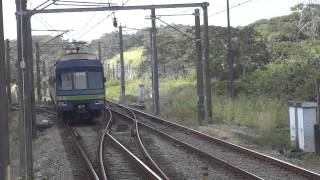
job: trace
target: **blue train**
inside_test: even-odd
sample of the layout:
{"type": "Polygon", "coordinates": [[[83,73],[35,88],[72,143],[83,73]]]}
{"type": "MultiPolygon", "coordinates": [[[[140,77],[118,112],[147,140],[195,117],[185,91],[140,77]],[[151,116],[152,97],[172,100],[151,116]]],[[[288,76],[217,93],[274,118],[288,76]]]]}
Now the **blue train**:
{"type": "Polygon", "coordinates": [[[64,118],[68,116],[73,119],[97,117],[101,115],[105,107],[105,87],[104,82],[106,81],[104,75],[103,66],[101,62],[97,59],[96,55],[87,53],[80,53],[70,53],[63,56],[60,59],[51,69],[49,79],[49,89],[51,98],[55,105],[58,116],[64,118]]]}

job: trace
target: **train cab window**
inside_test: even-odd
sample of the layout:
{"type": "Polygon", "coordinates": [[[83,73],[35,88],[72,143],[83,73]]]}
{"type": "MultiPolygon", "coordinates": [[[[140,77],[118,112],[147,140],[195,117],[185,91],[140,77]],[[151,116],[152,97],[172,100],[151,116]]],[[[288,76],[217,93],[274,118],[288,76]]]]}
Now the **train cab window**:
{"type": "Polygon", "coordinates": [[[74,72],[74,89],[87,89],[87,83],[86,72],[74,72]]]}
{"type": "Polygon", "coordinates": [[[61,73],[60,78],[59,76],[58,81],[57,83],[58,89],[63,90],[72,90],[72,73],[68,72],[69,73],[61,73]]]}
{"type": "Polygon", "coordinates": [[[102,72],[88,72],[88,79],[89,89],[102,89],[103,87],[103,76],[102,72]]]}

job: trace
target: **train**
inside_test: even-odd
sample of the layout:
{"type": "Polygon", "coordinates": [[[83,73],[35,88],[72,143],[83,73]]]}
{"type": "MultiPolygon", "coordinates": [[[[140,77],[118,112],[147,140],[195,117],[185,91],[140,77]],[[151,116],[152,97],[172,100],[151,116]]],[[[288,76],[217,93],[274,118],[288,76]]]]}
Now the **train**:
{"type": "Polygon", "coordinates": [[[104,76],[104,70],[101,62],[95,54],[87,53],[80,53],[77,51],[76,53],[72,52],[64,55],[50,68],[49,83],[49,89],[50,97],[56,108],[57,115],[63,119],[91,119],[94,117],[98,117],[102,115],[105,108],[105,84],[106,80],[104,76]]]}

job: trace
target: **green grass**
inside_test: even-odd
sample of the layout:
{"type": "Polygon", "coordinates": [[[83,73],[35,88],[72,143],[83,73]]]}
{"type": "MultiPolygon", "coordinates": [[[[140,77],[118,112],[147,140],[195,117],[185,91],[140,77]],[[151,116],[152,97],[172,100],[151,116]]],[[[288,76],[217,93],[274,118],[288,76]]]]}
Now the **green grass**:
{"type": "MultiPolygon", "coordinates": [[[[289,132],[288,130],[281,131],[288,126],[288,111],[286,103],[281,102],[280,100],[268,98],[263,96],[253,97],[242,95],[236,97],[232,103],[230,102],[228,97],[219,95],[220,96],[214,95],[212,100],[213,104],[213,111],[214,123],[235,124],[252,128],[258,133],[257,137],[243,137],[248,143],[263,144],[274,146],[288,146],[289,132]]],[[[189,126],[197,126],[197,99],[196,84],[195,80],[185,79],[159,79],[160,99],[160,106],[161,116],[172,121],[180,123],[189,126]]],[[[137,80],[130,80],[126,81],[126,95],[131,96],[134,101],[136,101],[138,94],[138,85],[142,83],[145,84],[146,100],[147,108],[150,112],[152,108],[151,91],[151,84],[150,79],[141,79],[137,80]]],[[[119,79],[116,81],[111,81],[107,83],[106,96],[111,99],[118,100],[120,95],[119,79]]],[[[203,121],[206,125],[208,122],[203,121]]]]}
{"type": "MultiPolygon", "coordinates": [[[[142,56],[144,49],[141,45],[140,47],[138,47],[130,49],[129,50],[124,52],[124,64],[126,65],[130,63],[131,63],[131,67],[134,69],[138,69],[140,66],[142,56]]],[[[116,55],[110,59],[105,60],[104,63],[105,61],[104,65],[105,69],[107,68],[107,64],[110,64],[110,66],[117,63],[120,59],[120,54],[118,54],[116,55]]]]}
{"type": "Polygon", "coordinates": [[[256,97],[251,97],[243,95],[239,95],[233,102],[230,102],[229,98],[225,96],[215,96],[213,99],[214,104],[213,109],[215,120],[229,123],[235,123],[239,125],[244,126],[251,127],[257,129],[260,133],[268,132],[273,129],[278,128],[288,127],[288,108],[286,104],[276,99],[273,99],[262,96],[256,97]]]}

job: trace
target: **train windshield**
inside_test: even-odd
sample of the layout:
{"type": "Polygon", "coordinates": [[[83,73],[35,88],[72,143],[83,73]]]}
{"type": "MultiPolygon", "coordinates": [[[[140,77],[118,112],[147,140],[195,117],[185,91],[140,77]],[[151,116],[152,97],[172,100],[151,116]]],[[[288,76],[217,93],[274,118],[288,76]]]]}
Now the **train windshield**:
{"type": "Polygon", "coordinates": [[[61,74],[59,79],[58,80],[58,89],[65,90],[72,90],[72,73],[70,72],[66,73],[63,73],[61,74]]]}
{"type": "Polygon", "coordinates": [[[103,77],[102,72],[88,72],[87,75],[88,75],[88,79],[89,89],[102,89],[103,87],[103,77]]]}
{"type": "Polygon", "coordinates": [[[87,83],[86,72],[74,72],[74,89],[87,89],[87,83]]]}
{"type": "Polygon", "coordinates": [[[78,90],[89,89],[103,89],[103,76],[102,72],[67,72],[65,73],[61,73],[59,77],[58,75],[57,88],[59,90],[70,90],[74,89],[78,90]]]}

